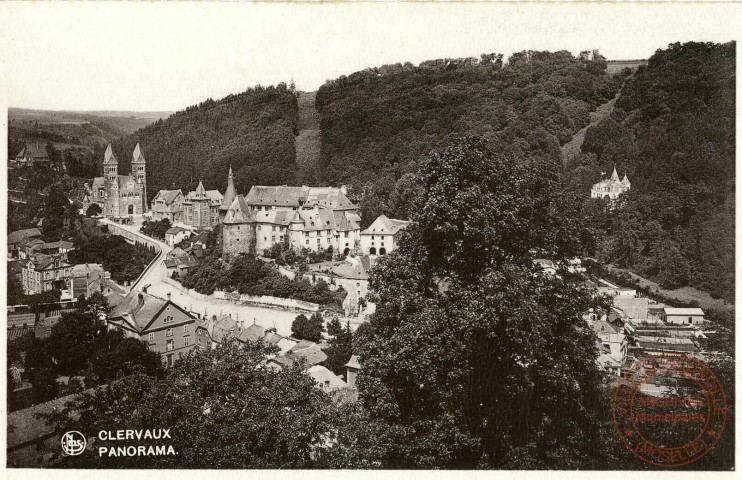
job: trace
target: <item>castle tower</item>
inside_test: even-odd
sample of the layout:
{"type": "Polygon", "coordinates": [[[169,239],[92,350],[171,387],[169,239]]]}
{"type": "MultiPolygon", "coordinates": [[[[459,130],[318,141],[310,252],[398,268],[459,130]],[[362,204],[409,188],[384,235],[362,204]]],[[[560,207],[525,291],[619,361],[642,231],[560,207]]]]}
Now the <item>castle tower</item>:
{"type": "Polygon", "coordinates": [[[104,185],[106,197],[104,203],[104,215],[107,217],[114,217],[119,215],[119,203],[118,166],[118,162],[112,150],[110,143],[105,151],[103,163],[104,185]]]}
{"type": "Polygon", "coordinates": [[[256,220],[244,197],[245,196],[236,196],[226,213],[222,225],[222,254],[223,258],[228,259],[240,254],[245,253],[251,255],[255,255],[256,241],[256,220]]]}
{"type": "Polygon", "coordinates": [[[626,171],[623,178],[621,181],[622,184],[629,188],[631,187],[631,184],[627,176],[626,171]]]}
{"type": "Polygon", "coordinates": [[[138,142],[133,152],[132,160],[131,175],[136,181],[136,183],[142,185],[141,189],[142,203],[142,211],[143,213],[148,211],[146,180],[146,161],[138,142]]]}
{"type": "Polygon", "coordinates": [[[233,202],[236,197],[236,194],[234,184],[233,173],[230,165],[228,177],[228,185],[221,204],[219,208],[219,218],[220,224],[225,219],[226,214],[233,202]]]}
{"type": "Polygon", "coordinates": [[[614,181],[618,182],[619,181],[619,177],[616,170],[615,165],[611,176],[611,180],[614,181]]]}

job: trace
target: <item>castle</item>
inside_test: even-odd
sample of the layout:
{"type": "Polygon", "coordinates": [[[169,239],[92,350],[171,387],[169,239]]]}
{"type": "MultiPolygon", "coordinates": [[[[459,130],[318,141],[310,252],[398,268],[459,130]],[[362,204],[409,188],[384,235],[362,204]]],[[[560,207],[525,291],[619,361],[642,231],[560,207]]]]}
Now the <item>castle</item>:
{"type": "Polygon", "coordinates": [[[235,195],[232,178],[230,174],[229,183],[220,214],[223,227],[222,252],[225,258],[244,253],[259,255],[276,244],[281,244],[297,250],[304,248],[317,252],[331,250],[337,254],[349,255],[359,250],[360,234],[358,207],[347,198],[343,187],[337,188],[329,187],[253,186],[247,195],[235,195]],[[226,207],[230,196],[234,198],[226,207]]]}
{"type": "Polygon", "coordinates": [[[620,180],[615,167],[610,178],[594,184],[591,189],[591,198],[609,198],[610,200],[614,200],[623,193],[627,191],[631,188],[631,184],[625,172],[623,179],[620,180]]]}
{"type": "Polygon", "coordinates": [[[127,218],[132,215],[140,215],[148,211],[146,195],[146,161],[138,142],[133,152],[130,175],[118,175],[118,162],[109,143],[104,155],[103,168],[104,176],[94,178],[91,191],[86,203],[95,203],[101,206],[104,217],[111,219],[118,219],[127,218]]]}

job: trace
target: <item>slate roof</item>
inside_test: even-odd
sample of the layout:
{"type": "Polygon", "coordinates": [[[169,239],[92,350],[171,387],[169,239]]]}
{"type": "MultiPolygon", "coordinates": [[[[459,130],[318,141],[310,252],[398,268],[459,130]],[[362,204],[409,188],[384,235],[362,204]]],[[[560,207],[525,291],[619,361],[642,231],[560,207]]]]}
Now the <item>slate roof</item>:
{"type": "Polygon", "coordinates": [[[396,234],[401,229],[406,227],[409,223],[408,221],[388,218],[386,215],[382,214],[366,229],[360,233],[363,234],[396,234]]]}
{"type": "Polygon", "coordinates": [[[174,226],[176,227],[172,227],[166,231],[166,235],[177,235],[178,233],[187,231],[189,231],[185,229],[180,227],[174,226]]]}
{"type": "Polygon", "coordinates": [[[19,160],[28,157],[29,157],[34,161],[38,160],[40,161],[49,160],[49,158],[45,145],[40,145],[39,142],[27,142],[22,150],[18,154],[15,159],[19,160]]]}
{"type": "Polygon", "coordinates": [[[307,373],[324,389],[326,384],[325,382],[329,382],[329,391],[336,390],[347,386],[346,382],[325,367],[320,365],[314,365],[307,369],[307,373]]]}
{"type": "Polygon", "coordinates": [[[223,223],[228,224],[236,224],[251,223],[256,221],[255,217],[246,201],[244,196],[238,195],[233,202],[226,214],[223,223]]]}
{"type": "Polygon", "coordinates": [[[221,204],[219,210],[223,211],[227,211],[231,205],[237,195],[235,189],[233,179],[233,174],[231,165],[229,169],[228,180],[228,185],[226,190],[221,204]]]}
{"type": "Polygon", "coordinates": [[[104,163],[115,163],[117,164],[118,162],[112,150],[112,148],[111,144],[108,144],[104,156],[104,163]]]}
{"type": "Polygon", "coordinates": [[[332,210],[324,207],[319,207],[310,209],[304,209],[296,211],[291,223],[296,223],[297,219],[304,224],[304,231],[334,230],[337,231],[348,231],[360,229],[358,223],[350,219],[346,216],[345,212],[332,210]]]}
{"type": "Polygon", "coordinates": [[[53,249],[58,249],[62,248],[66,249],[70,249],[74,247],[73,243],[66,241],[57,241],[55,242],[43,243],[41,247],[42,250],[53,249]]]}
{"type": "Polygon", "coordinates": [[[14,244],[19,243],[24,240],[28,238],[37,237],[41,236],[41,232],[39,228],[32,228],[15,231],[10,233],[7,237],[8,244],[14,244]]]}
{"type": "Polygon", "coordinates": [[[259,325],[253,324],[241,331],[238,337],[239,340],[245,342],[249,341],[253,342],[257,341],[262,338],[265,334],[265,329],[259,325]]]}
{"type": "Polygon", "coordinates": [[[353,209],[357,208],[339,188],[330,187],[287,186],[253,186],[247,194],[246,199],[249,205],[295,207],[299,207],[303,205],[314,205],[334,209],[353,209]]]}
{"type": "Polygon", "coordinates": [[[371,266],[370,258],[367,256],[361,256],[356,263],[351,263],[346,260],[342,261],[331,261],[308,265],[309,273],[325,274],[330,273],[336,277],[341,278],[355,280],[368,280],[369,276],[368,273],[371,266]]]}
{"type": "Polygon", "coordinates": [[[704,316],[704,311],[700,308],[674,308],[666,307],[663,312],[667,315],[695,316],[704,316]]]}
{"type": "Polygon", "coordinates": [[[295,211],[277,210],[271,210],[267,211],[262,211],[252,212],[257,222],[262,223],[266,223],[285,226],[289,225],[295,214],[295,211]]]}
{"type": "Polygon", "coordinates": [[[122,319],[137,331],[141,333],[162,309],[167,305],[168,301],[143,292],[130,292],[119,305],[116,306],[109,316],[109,320],[122,319]],[[142,302],[140,305],[139,296],[142,295],[142,302]]]}
{"type": "Polygon", "coordinates": [[[35,270],[43,270],[49,268],[53,264],[56,259],[60,259],[60,264],[59,269],[70,265],[63,254],[48,255],[40,253],[35,253],[29,260],[35,270]]]}
{"type": "Polygon", "coordinates": [[[300,359],[305,359],[307,366],[319,364],[327,359],[327,356],[316,343],[306,340],[302,340],[290,349],[284,356],[296,361],[300,359]]]}
{"type": "Polygon", "coordinates": [[[361,368],[358,355],[352,355],[349,361],[344,365],[347,367],[354,369],[360,370],[361,368]]]}
{"type": "Polygon", "coordinates": [[[138,141],[133,152],[132,157],[132,163],[145,163],[146,161],[143,154],[142,154],[139,142],[138,141]]]}
{"type": "Polygon", "coordinates": [[[160,190],[157,195],[155,199],[159,198],[163,199],[166,205],[171,204],[179,194],[182,195],[181,190],[160,190]]]}

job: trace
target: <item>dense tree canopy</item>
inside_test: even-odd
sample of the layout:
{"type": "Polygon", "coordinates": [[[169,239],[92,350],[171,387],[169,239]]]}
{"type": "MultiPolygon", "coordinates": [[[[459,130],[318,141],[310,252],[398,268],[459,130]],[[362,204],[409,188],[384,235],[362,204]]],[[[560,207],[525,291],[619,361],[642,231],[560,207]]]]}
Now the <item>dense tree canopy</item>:
{"type": "Polygon", "coordinates": [[[417,66],[396,64],[365,70],[327,82],[317,93],[316,104],[321,116],[321,161],[326,179],[331,183],[350,183],[365,209],[381,204],[396,217],[407,218],[406,198],[411,190],[411,178],[404,175],[416,171],[415,162],[422,156],[449,143],[454,136],[469,133],[479,135],[493,151],[508,152],[513,159],[534,154],[559,158],[559,146],[569,140],[576,131],[588,124],[590,111],[615,95],[623,79],[605,74],[606,60],[597,53],[592,57],[586,53],[575,58],[568,52],[526,52],[514,53],[505,65],[501,55],[483,55],[481,60],[470,58],[427,61],[417,66]]]}
{"type": "Polygon", "coordinates": [[[226,190],[228,168],[233,168],[236,187],[239,192],[245,192],[254,184],[272,185],[294,183],[296,166],[294,137],[296,133],[297,101],[295,92],[284,84],[273,87],[255,87],[236,95],[230,95],[218,101],[207,100],[156,122],[114,143],[114,150],[119,162],[119,173],[128,172],[135,143],[140,142],[147,161],[147,196],[151,200],[159,189],[182,189],[186,192],[194,190],[201,179],[207,189],[226,190]]]}
{"type": "Polygon", "coordinates": [[[464,138],[424,162],[420,169],[422,192],[416,199],[411,225],[406,229],[398,250],[383,258],[371,277],[371,285],[380,297],[375,315],[357,331],[355,345],[364,365],[358,383],[362,399],[372,418],[388,422],[396,438],[385,459],[391,466],[427,468],[506,467],[557,468],[596,467],[600,449],[601,376],[596,367],[595,337],[581,316],[594,304],[592,294],[566,273],[549,277],[532,264],[533,251],[548,252],[557,259],[576,253],[580,244],[563,242],[564,237],[579,238],[581,226],[560,212],[561,198],[546,187],[559,179],[549,165],[537,162],[519,166],[491,152],[478,139],[464,138]]]}

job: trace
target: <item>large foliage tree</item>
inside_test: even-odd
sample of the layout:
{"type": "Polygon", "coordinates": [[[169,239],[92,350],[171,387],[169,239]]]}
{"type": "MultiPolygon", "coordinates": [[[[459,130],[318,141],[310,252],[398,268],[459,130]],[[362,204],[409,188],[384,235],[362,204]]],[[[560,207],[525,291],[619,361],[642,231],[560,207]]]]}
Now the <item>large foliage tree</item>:
{"type": "Polygon", "coordinates": [[[562,214],[566,200],[559,193],[556,164],[534,160],[519,165],[491,152],[476,138],[458,139],[441,154],[433,154],[420,168],[422,191],[415,201],[414,215],[396,251],[380,260],[380,266],[372,271],[371,286],[378,293],[377,313],[356,332],[356,346],[364,365],[358,384],[362,399],[372,419],[387,421],[396,439],[384,455],[392,467],[519,467],[543,468],[596,466],[599,431],[596,426],[602,380],[596,366],[595,337],[581,317],[593,303],[593,296],[563,270],[559,276],[548,276],[532,264],[534,250],[558,260],[579,251],[582,225],[562,214]]]}
{"type": "MultiPolygon", "coordinates": [[[[153,443],[172,445],[177,454],[173,456],[125,457],[98,456],[97,447],[114,446],[122,442],[96,442],[94,451],[87,451],[76,457],[65,457],[63,467],[174,468],[305,468],[315,466],[323,451],[332,449],[331,439],[338,428],[338,416],[330,399],[298,365],[277,371],[265,365],[264,360],[268,350],[257,342],[243,346],[228,343],[215,350],[197,350],[185,357],[161,379],[140,375],[132,375],[80,396],[51,418],[59,431],[76,430],[93,437],[101,430],[170,428],[171,439],[153,443]],[[70,411],[80,412],[75,416],[69,416],[70,411]]],[[[151,442],[136,442],[145,445],[151,442]]]]}

